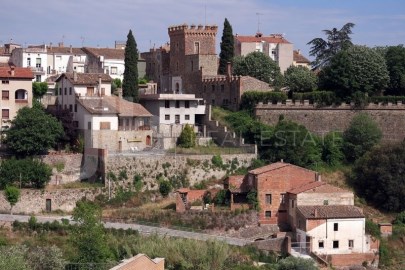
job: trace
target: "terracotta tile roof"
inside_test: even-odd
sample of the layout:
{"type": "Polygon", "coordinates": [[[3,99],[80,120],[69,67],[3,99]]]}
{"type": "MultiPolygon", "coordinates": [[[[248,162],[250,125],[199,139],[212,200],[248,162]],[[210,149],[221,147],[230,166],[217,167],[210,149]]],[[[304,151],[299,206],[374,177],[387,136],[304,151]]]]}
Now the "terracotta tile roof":
{"type": "Polygon", "coordinates": [[[352,193],[352,191],[340,188],[329,184],[324,184],[326,185],[322,185],[313,189],[309,189],[303,192],[310,193],[352,193]]]}
{"type": "Polygon", "coordinates": [[[238,42],[245,43],[259,43],[263,41],[269,43],[278,43],[276,44],[282,43],[289,44],[290,42],[285,39],[280,35],[259,36],[244,36],[236,35],[235,38],[238,42]]]}
{"type": "Polygon", "coordinates": [[[230,176],[224,181],[228,184],[230,192],[235,193],[244,193],[249,192],[250,188],[244,180],[245,179],[245,175],[233,175],[235,176],[230,176]]]}
{"type": "Polygon", "coordinates": [[[298,187],[293,188],[286,192],[293,194],[298,194],[309,190],[314,189],[321,186],[326,184],[326,183],[319,181],[315,181],[298,187]]]}
{"type": "Polygon", "coordinates": [[[276,170],[287,166],[291,166],[297,169],[302,170],[309,171],[313,172],[313,171],[308,169],[291,164],[283,162],[277,162],[249,171],[249,173],[254,174],[261,174],[272,170],[276,170]]]}
{"type": "Polygon", "coordinates": [[[361,209],[357,207],[349,205],[320,205],[318,206],[298,206],[297,209],[306,219],[315,219],[336,218],[363,218],[365,217],[361,209]]]}
{"type": "Polygon", "coordinates": [[[74,73],[64,73],[55,81],[59,82],[62,78],[66,76],[67,79],[74,85],[98,85],[99,77],[100,75],[101,77],[101,81],[104,83],[109,83],[113,80],[112,79],[108,74],[100,73],[76,73],[77,75],[77,79],[75,82],[74,77],[74,73]]]}
{"type": "Polygon", "coordinates": [[[81,55],[85,55],[85,52],[81,49],[83,48],[77,48],[71,47],[73,48],[67,47],[48,47],[47,49],[47,53],[50,54],[54,54],[52,53],[59,54],[64,54],[81,55]]]}
{"type": "Polygon", "coordinates": [[[187,194],[187,200],[191,202],[199,199],[202,199],[204,195],[207,191],[205,190],[189,190],[187,194]]]}
{"type": "Polygon", "coordinates": [[[298,63],[303,63],[310,64],[311,62],[298,51],[296,50],[294,50],[293,53],[293,61],[297,62],[298,63]]]}
{"type": "Polygon", "coordinates": [[[98,115],[99,114],[104,114],[102,115],[109,114],[118,114],[118,112],[115,107],[111,105],[107,102],[101,97],[90,97],[86,98],[76,98],[77,102],[81,104],[89,113],[98,115]]]}
{"type": "Polygon", "coordinates": [[[85,47],[83,48],[84,52],[91,54],[96,57],[103,56],[104,56],[105,59],[119,59],[124,60],[125,56],[125,50],[121,49],[103,48],[93,48],[85,47]]]}
{"type": "Polygon", "coordinates": [[[140,104],[138,103],[131,102],[116,96],[107,96],[103,97],[106,102],[113,107],[118,111],[119,116],[126,117],[152,117],[153,115],[146,109],[140,104]]]}
{"type": "Polygon", "coordinates": [[[11,72],[11,68],[8,64],[7,66],[0,67],[0,78],[15,79],[13,78],[20,79],[33,79],[34,77],[32,70],[30,68],[14,67],[14,74],[12,77],[11,72]]]}

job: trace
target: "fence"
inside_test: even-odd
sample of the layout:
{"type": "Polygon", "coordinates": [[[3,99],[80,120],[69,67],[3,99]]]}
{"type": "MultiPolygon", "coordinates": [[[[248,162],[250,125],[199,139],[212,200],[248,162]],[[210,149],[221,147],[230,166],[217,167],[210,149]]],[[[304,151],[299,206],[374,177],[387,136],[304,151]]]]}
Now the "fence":
{"type": "Polygon", "coordinates": [[[296,253],[309,255],[310,253],[310,242],[291,242],[291,252],[296,252],[296,253]]]}

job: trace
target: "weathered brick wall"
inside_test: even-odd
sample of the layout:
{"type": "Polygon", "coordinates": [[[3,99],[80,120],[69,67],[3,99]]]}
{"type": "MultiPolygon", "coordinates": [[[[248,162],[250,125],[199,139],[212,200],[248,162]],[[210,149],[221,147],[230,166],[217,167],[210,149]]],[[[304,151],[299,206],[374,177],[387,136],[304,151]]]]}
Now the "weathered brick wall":
{"type": "Polygon", "coordinates": [[[314,105],[310,104],[294,103],[288,101],[287,104],[258,104],[256,108],[256,115],[261,121],[270,125],[275,125],[278,121],[280,116],[283,115],[285,119],[291,120],[305,126],[310,131],[319,135],[323,135],[332,131],[339,131],[343,132],[348,127],[350,122],[355,115],[361,112],[366,113],[372,117],[382,131],[384,141],[402,141],[405,137],[405,104],[393,104],[383,105],[371,104],[361,110],[355,110],[352,106],[344,104],[336,107],[324,107],[318,108],[314,105]]]}
{"type": "Polygon", "coordinates": [[[374,265],[378,265],[378,263],[379,257],[377,252],[377,254],[371,253],[354,253],[350,254],[342,254],[328,255],[326,260],[334,266],[344,266],[357,265],[361,265],[365,261],[369,263],[367,264],[374,265]]]}
{"type": "Polygon", "coordinates": [[[41,160],[45,163],[52,167],[52,174],[50,184],[63,184],[76,181],[79,181],[80,177],[80,169],[82,158],[82,154],[65,154],[55,153],[50,155],[41,156],[41,160]],[[63,168],[60,172],[56,167],[63,168]]]}
{"type": "MultiPolygon", "coordinates": [[[[142,178],[145,185],[144,189],[157,189],[157,177],[161,175],[166,178],[176,175],[179,176],[184,176],[189,180],[191,185],[206,180],[214,178],[219,179],[223,178],[227,172],[226,170],[213,167],[211,160],[214,155],[172,155],[152,155],[116,156],[109,156],[108,159],[106,171],[111,171],[118,177],[121,171],[127,171],[128,180],[115,183],[117,184],[132,185],[134,175],[139,174],[142,178]]],[[[230,155],[221,155],[224,164],[230,164],[235,158],[238,162],[238,166],[248,167],[253,159],[257,158],[257,154],[232,154],[230,155]]]]}
{"type": "Polygon", "coordinates": [[[281,238],[267,239],[259,241],[257,241],[251,244],[251,245],[256,247],[261,250],[278,252],[283,253],[288,253],[289,239],[288,237],[283,237],[281,238]]]}
{"type": "MultiPolygon", "coordinates": [[[[46,190],[22,189],[19,201],[16,204],[13,208],[13,213],[30,214],[38,214],[46,211],[46,199],[51,200],[51,211],[59,210],[69,212],[73,210],[76,204],[76,202],[84,198],[91,200],[94,200],[95,196],[101,193],[102,189],[68,189],[46,190]]],[[[0,191],[0,212],[6,213],[10,213],[10,206],[4,196],[4,192],[0,191]]]]}

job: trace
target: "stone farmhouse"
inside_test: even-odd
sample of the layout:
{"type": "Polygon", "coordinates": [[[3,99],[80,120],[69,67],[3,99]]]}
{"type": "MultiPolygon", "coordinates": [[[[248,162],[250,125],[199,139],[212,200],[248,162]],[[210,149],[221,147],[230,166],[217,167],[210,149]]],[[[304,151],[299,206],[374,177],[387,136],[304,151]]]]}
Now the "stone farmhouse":
{"type": "Polygon", "coordinates": [[[146,255],[141,253],[131,258],[123,260],[120,264],[110,269],[111,270],[164,270],[165,260],[164,258],[159,258],[151,259],[146,255]]]}
{"type": "Polygon", "coordinates": [[[302,55],[300,50],[294,50],[293,53],[293,66],[301,66],[305,67],[309,69],[311,69],[311,63],[307,58],[302,55]]]}
{"type": "Polygon", "coordinates": [[[0,132],[10,127],[10,123],[14,118],[17,114],[17,111],[21,108],[27,106],[32,108],[32,80],[34,76],[32,71],[30,68],[26,68],[16,67],[12,65],[0,66],[0,82],[1,80],[0,89],[2,94],[1,103],[0,101],[1,113],[0,132]]]}
{"type": "Polygon", "coordinates": [[[108,74],[101,74],[74,73],[63,73],[56,81],[59,86],[57,100],[57,109],[62,110],[62,109],[69,110],[73,115],[74,125],[84,136],[86,148],[103,148],[113,152],[130,151],[134,151],[141,150],[152,145],[152,131],[149,124],[152,116],[142,105],[128,101],[116,96],[111,96],[111,83],[112,79],[108,74]]]}

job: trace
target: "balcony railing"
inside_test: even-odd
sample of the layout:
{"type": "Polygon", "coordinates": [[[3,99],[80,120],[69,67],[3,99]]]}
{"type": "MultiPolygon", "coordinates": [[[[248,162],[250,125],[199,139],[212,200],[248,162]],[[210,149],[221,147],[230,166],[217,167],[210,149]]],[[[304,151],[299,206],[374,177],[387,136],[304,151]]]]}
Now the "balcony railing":
{"type": "Polygon", "coordinates": [[[28,103],[28,100],[26,99],[15,99],[15,103],[28,103]]]}
{"type": "Polygon", "coordinates": [[[119,126],[118,129],[120,131],[142,131],[151,130],[151,127],[148,125],[142,125],[144,126],[134,127],[129,127],[119,126]]]}
{"type": "Polygon", "coordinates": [[[35,73],[44,73],[44,68],[42,67],[31,67],[31,70],[35,73]]]}

